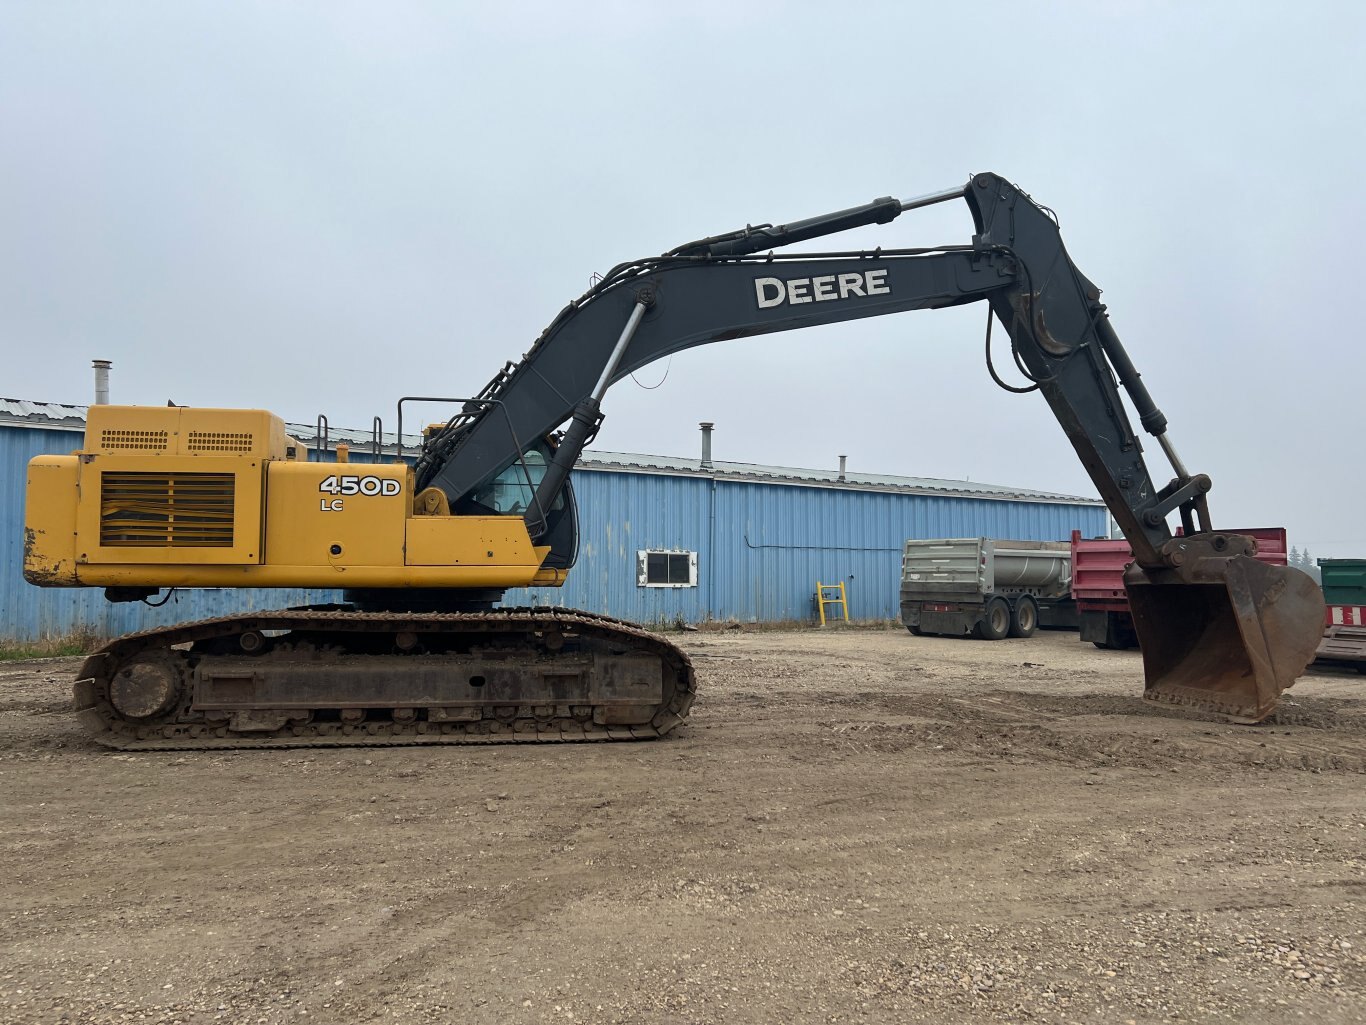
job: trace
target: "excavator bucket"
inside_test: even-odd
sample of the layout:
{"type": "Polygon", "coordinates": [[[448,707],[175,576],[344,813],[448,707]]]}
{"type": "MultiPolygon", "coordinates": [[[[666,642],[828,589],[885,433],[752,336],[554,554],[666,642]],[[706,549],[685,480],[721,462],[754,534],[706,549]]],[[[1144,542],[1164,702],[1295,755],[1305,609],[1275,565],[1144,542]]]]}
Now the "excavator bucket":
{"type": "Polygon", "coordinates": [[[1144,663],[1146,700],[1190,707],[1224,715],[1236,722],[1257,723],[1274,713],[1279,698],[1314,658],[1323,630],[1325,607],[1321,589],[1308,575],[1296,569],[1268,565],[1246,555],[1202,557],[1171,570],[1146,571],[1134,564],[1126,574],[1126,588],[1144,663]]]}

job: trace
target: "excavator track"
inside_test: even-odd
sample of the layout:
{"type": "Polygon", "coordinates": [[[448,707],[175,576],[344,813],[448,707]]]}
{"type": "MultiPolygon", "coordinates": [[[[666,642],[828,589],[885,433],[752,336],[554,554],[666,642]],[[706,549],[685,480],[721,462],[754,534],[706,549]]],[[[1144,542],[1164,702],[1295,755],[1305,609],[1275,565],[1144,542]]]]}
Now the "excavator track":
{"type": "Polygon", "coordinates": [[[87,658],[74,685],[76,714],[88,733],[102,745],[125,750],[151,750],[634,740],[659,738],[684,721],[695,697],[695,675],[687,654],[661,636],[624,621],[584,612],[551,608],[442,613],[376,613],[317,606],[209,619],[122,636],[87,658]]]}

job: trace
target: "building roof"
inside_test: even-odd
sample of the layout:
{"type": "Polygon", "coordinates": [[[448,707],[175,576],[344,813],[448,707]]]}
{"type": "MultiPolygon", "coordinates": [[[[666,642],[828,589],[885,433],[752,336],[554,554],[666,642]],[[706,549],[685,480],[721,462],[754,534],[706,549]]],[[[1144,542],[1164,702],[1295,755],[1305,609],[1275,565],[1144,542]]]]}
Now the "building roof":
{"type": "Polygon", "coordinates": [[[51,403],[5,398],[0,398],[0,423],[4,423],[40,427],[52,427],[84,430],[86,406],[51,403]]]}
{"type": "MultiPolygon", "coordinates": [[[[724,480],[908,494],[924,494],[995,500],[1011,500],[1103,506],[1098,498],[1066,495],[1025,488],[977,482],[875,474],[853,471],[822,470],[714,460],[710,470],[704,470],[698,458],[689,458],[586,450],[578,463],[580,470],[709,477],[724,480]]],[[[0,424],[78,431],[84,429],[86,406],[0,398],[0,424]]],[[[330,443],[345,441],[361,452],[372,443],[372,431],[329,427],[327,432],[330,443]]],[[[306,446],[317,444],[317,425],[285,424],[291,435],[306,446]]],[[[421,437],[405,434],[403,441],[408,452],[415,453],[421,437]]],[[[392,451],[397,435],[384,431],[381,442],[392,451]]]]}
{"type": "MultiPolygon", "coordinates": [[[[0,423],[54,429],[84,430],[87,406],[81,405],[41,402],[0,397],[0,423]]],[[[373,442],[372,430],[363,430],[331,427],[327,430],[329,443],[344,442],[353,446],[368,446],[373,442]]],[[[286,423],[288,433],[302,443],[310,445],[317,443],[318,425],[286,423]]],[[[420,443],[420,434],[404,434],[405,447],[415,450],[420,443]]],[[[393,447],[397,435],[392,431],[386,431],[381,434],[382,444],[393,447]]]]}
{"type": "Polygon", "coordinates": [[[810,469],[713,460],[711,473],[702,469],[698,459],[586,450],[578,465],[584,469],[629,472],[642,472],[716,477],[720,479],[906,493],[951,494],[959,497],[1007,500],[1016,499],[1102,506],[1101,500],[1010,486],[967,481],[875,474],[848,470],[843,476],[836,470],[810,469]]]}

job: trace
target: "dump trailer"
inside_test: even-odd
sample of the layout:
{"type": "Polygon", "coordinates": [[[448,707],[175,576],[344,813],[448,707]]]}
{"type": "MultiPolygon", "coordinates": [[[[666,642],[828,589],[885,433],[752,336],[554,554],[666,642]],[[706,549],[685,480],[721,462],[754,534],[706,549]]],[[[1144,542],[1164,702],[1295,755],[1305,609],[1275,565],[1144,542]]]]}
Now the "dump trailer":
{"type": "Polygon", "coordinates": [[[987,640],[1031,636],[1038,627],[1076,627],[1075,605],[1071,597],[1071,554],[1067,542],[967,538],[906,541],[903,549],[900,600],[902,622],[911,633],[974,637],[987,640]]]}
{"type": "MultiPolygon", "coordinates": [[[[1075,529],[1071,535],[1072,593],[1077,610],[1080,639],[1103,649],[1129,649],[1139,646],[1124,581],[1125,570],[1134,560],[1133,552],[1125,539],[1083,538],[1075,529]]],[[[1283,567],[1288,565],[1287,533],[1283,527],[1241,529],[1231,532],[1252,537],[1256,545],[1255,558],[1264,564],[1283,567]]]]}
{"type": "Polygon", "coordinates": [[[1327,604],[1324,637],[1317,650],[1316,662],[1351,666],[1366,674],[1366,559],[1323,559],[1316,560],[1322,575],[1322,584],[1327,604]]]}

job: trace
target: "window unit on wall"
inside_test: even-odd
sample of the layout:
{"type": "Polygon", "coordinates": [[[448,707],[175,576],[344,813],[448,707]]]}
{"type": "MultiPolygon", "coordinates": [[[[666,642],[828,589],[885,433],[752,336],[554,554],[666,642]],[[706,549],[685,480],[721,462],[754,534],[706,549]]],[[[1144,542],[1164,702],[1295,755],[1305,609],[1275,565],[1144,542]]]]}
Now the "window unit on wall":
{"type": "Polygon", "coordinates": [[[697,552],[678,550],[638,550],[637,555],[637,584],[642,587],[697,587],[697,552]]]}

